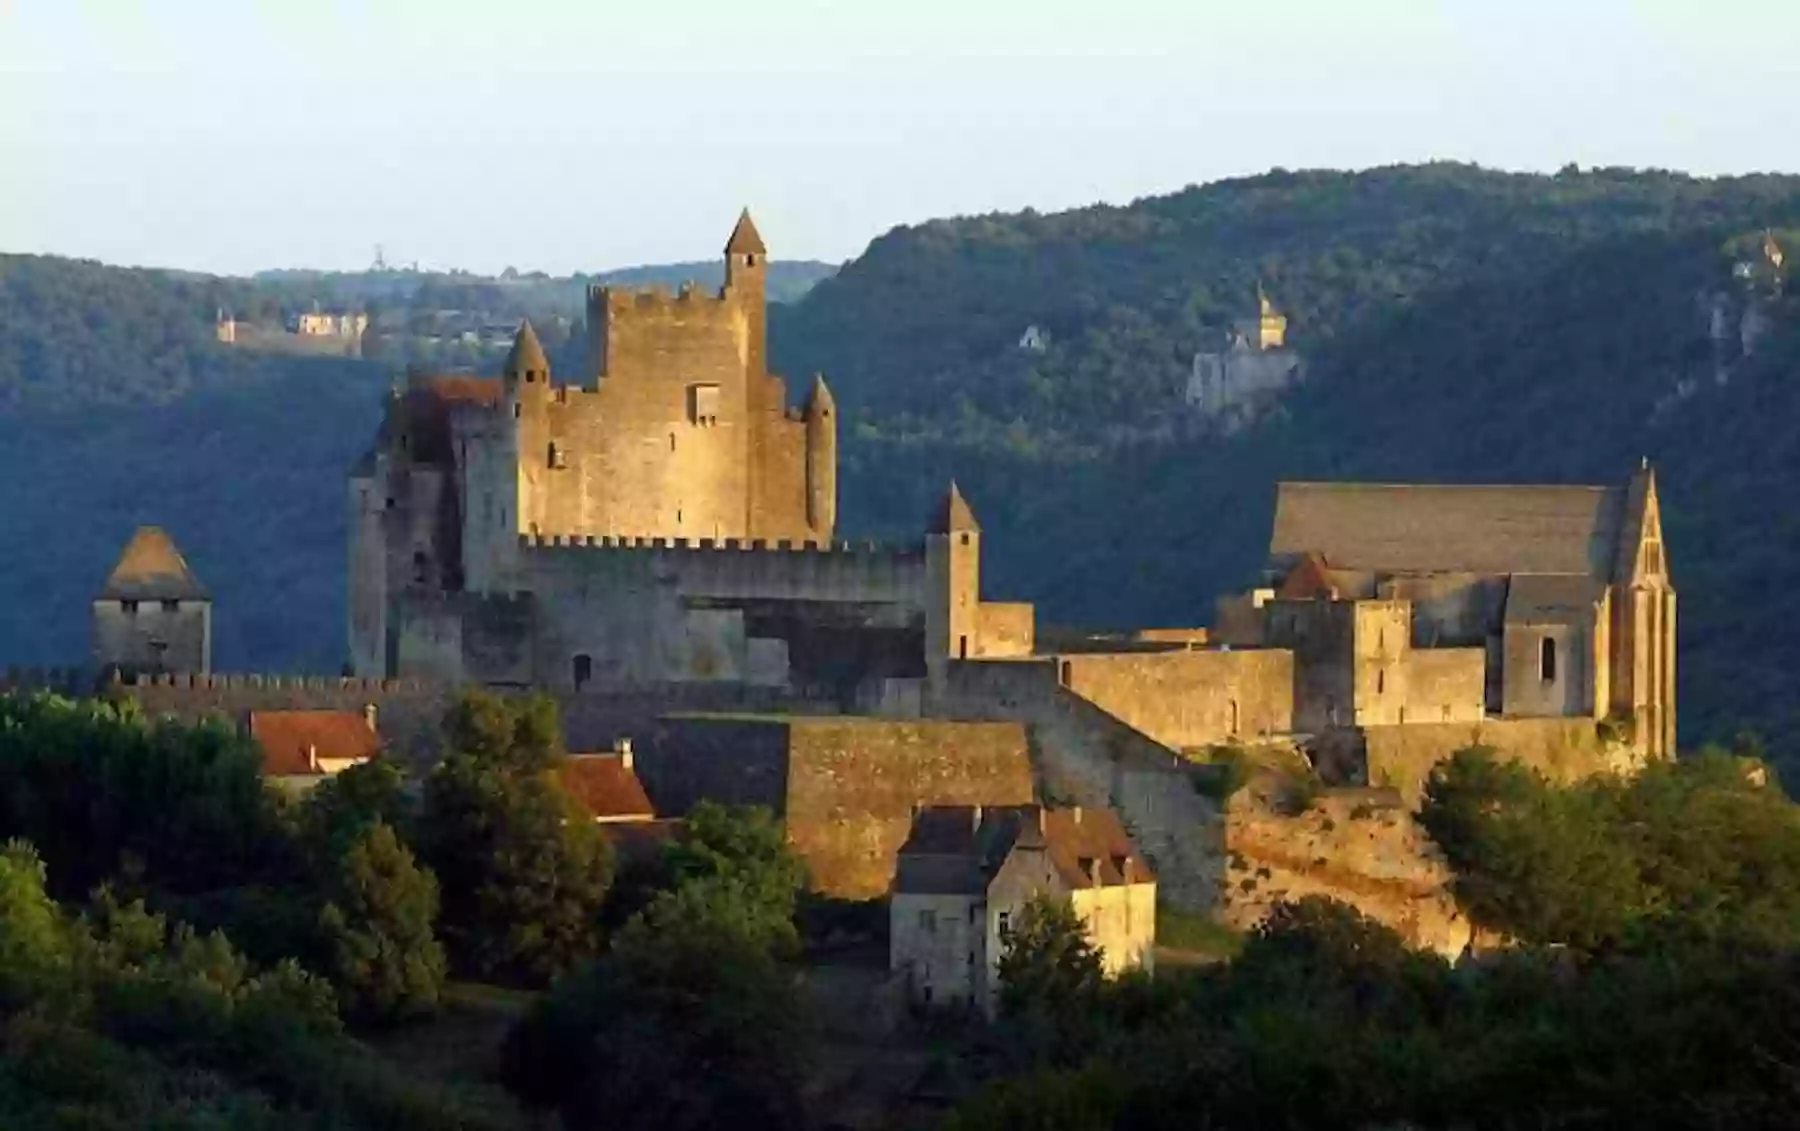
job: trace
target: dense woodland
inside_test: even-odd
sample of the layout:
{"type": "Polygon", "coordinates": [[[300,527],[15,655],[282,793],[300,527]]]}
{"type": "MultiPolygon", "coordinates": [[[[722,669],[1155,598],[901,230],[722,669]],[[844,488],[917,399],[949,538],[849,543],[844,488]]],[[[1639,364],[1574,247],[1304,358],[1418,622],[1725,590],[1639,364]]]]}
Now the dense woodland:
{"type": "Polygon", "coordinates": [[[873,936],[869,978],[880,981],[883,909],[829,904],[804,894],[805,870],[768,812],[700,803],[672,838],[631,854],[615,848],[558,783],[560,723],[549,701],[469,694],[446,714],[435,759],[410,770],[393,760],[365,763],[297,798],[264,786],[257,747],[219,724],[186,727],[142,717],[133,704],[0,695],[0,1124],[10,1129],[378,1129],[796,1131],[848,1126],[953,1131],[1194,1131],[1205,1128],[1787,1128],[1800,1090],[1800,815],[1754,747],[1706,750],[1627,778],[1561,788],[1478,747],[1456,752],[1433,773],[1419,816],[1451,864],[1459,904],[1498,947],[1449,964],[1329,899],[1285,903],[1220,961],[1110,979],[1066,904],[1034,902],[1002,939],[998,1022],[945,1012],[898,1016],[862,1051],[826,1037],[823,972],[847,932],[873,936]],[[860,1063],[853,1103],[831,1086],[847,1059],[860,1063]]]}
{"type": "MultiPolygon", "coordinates": [[[[1798,720],[1782,673],[1800,657],[1800,599],[1780,584],[1798,533],[1778,501],[1800,478],[1790,421],[1800,409],[1800,311],[1771,302],[1776,327],[1752,359],[1731,358],[1726,385],[1716,385],[1705,299],[1744,290],[1731,269],[1772,226],[1799,255],[1800,177],[1714,179],[1616,169],[1513,176],[1455,164],[1346,172],[1276,172],[1112,207],[941,220],[890,232],[798,302],[771,309],[772,350],[794,388],[815,368],[828,374],[843,412],[840,518],[847,536],[913,536],[948,477],[959,477],[987,531],[989,592],[1040,603],[1040,620],[1068,625],[1185,624],[1207,620],[1214,595],[1254,578],[1279,478],[1358,477],[1460,481],[1619,482],[1647,455],[1658,465],[1680,609],[1683,739],[1791,731],[1798,720]],[[1259,280],[1291,319],[1290,340],[1307,356],[1308,380],[1272,418],[1229,438],[1201,432],[1179,399],[1194,350],[1216,347],[1233,320],[1249,315],[1259,280]],[[1043,353],[1017,347],[1030,324],[1049,334],[1043,353]]],[[[0,638],[10,661],[77,661],[85,648],[85,604],[136,521],[166,524],[219,598],[216,657],[222,667],[332,671],[342,662],[342,475],[372,434],[393,371],[377,362],[246,361],[210,342],[210,318],[224,288],[249,284],[42,259],[4,259],[0,274],[0,471],[15,488],[0,497],[9,538],[0,542],[0,638]]],[[[556,353],[558,375],[573,375],[578,348],[556,353]]]]}

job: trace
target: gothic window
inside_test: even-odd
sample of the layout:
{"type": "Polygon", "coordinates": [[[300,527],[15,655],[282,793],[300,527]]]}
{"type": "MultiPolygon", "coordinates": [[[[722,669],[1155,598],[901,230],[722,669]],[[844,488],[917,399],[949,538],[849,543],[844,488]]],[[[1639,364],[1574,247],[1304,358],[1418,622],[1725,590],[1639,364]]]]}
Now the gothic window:
{"type": "Polygon", "coordinates": [[[1540,679],[1546,683],[1554,683],[1557,678],[1557,647],[1555,638],[1545,636],[1540,643],[1540,679]]]}

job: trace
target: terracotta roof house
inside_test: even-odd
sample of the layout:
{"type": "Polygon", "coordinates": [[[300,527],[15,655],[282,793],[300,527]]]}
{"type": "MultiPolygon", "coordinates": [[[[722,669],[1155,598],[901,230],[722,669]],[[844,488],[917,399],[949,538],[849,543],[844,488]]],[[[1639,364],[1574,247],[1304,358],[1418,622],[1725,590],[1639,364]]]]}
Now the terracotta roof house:
{"type": "Polygon", "coordinates": [[[628,739],[620,739],[614,752],[570,754],[558,770],[561,783],[596,821],[602,823],[645,822],[655,819],[655,811],[635,771],[632,750],[628,739]]]}
{"type": "Polygon", "coordinates": [[[905,976],[911,1000],[922,1005],[964,1005],[992,1012],[998,958],[1017,915],[1035,895],[1067,900],[1084,924],[1108,972],[1152,965],[1155,933],[1156,877],[1113,812],[1106,809],[950,806],[920,809],[900,854],[890,905],[890,969],[905,976]]]}
{"type": "Polygon", "coordinates": [[[250,711],[247,724],[248,733],[263,749],[265,777],[290,787],[305,789],[347,768],[377,758],[382,744],[374,706],[359,712],[323,710],[250,711]]]}

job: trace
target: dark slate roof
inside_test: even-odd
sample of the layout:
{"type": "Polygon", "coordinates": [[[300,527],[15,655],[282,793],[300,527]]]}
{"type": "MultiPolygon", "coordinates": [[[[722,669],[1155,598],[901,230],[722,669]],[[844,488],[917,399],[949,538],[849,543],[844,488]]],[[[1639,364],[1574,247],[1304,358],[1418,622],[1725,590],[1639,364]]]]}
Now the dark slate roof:
{"type": "Polygon", "coordinates": [[[741,213],[724,249],[726,254],[766,254],[766,247],[746,207],[741,213]]]}
{"type": "Polygon", "coordinates": [[[1576,574],[1514,574],[1509,581],[1504,617],[1508,623],[1531,624],[1562,624],[1581,623],[1591,618],[1604,590],[1604,583],[1592,577],[1576,574]]]}
{"type": "Polygon", "coordinates": [[[939,504],[927,533],[980,532],[980,527],[956,483],[952,481],[948,491],[939,504]]]}
{"type": "Polygon", "coordinates": [[[1017,849],[1048,851],[1059,878],[1071,889],[1153,882],[1151,869],[1136,850],[1116,814],[1107,809],[1077,808],[934,806],[917,812],[908,838],[899,851],[894,891],[912,894],[983,894],[1008,857],[1017,849]]]}
{"type": "Polygon", "coordinates": [[[521,374],[528,371],[544,374],[549,373],[549,362],[529,320],[523,320],[517,332],[513,345],[504,365],[504,372],[508,374],[521,374]]]}
{"type": "Polygon", "coordinates": [[[1610,578],[1627,496],[1625,489],[1577,486],[1471,486],[1281,483],[1269,553],[1273,565],[1284,565],[1311,551],[1337,569],[1419,572],[1583,574],[1594,578],[1610,578]]]}
{"type": "Polygon", "coordinates": [[[137,530],[110,574],[99,596],[108,600],[209,600],[209,594],[192,571],[168,534],[161,527],[145,526],[137,530]]]}

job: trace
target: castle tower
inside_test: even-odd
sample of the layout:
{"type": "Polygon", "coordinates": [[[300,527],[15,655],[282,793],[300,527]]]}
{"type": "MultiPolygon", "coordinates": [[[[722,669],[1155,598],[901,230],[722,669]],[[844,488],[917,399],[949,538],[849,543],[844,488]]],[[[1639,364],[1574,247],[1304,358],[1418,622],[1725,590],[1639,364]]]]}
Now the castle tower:
{"type": "Polygon", "coordinates": [[[1257,288],[1258,308],[1258,320],[1256,342],[1258,350],[1284,349],[1287,318],[1276,309],[1259,281],[1257,288]]]}
{"type": "Polygon", "coordinates": [[[766,269],[767,249],[746,207],[742,212],[725,246],[725,286],[742,303],[749,326],[747,368],[752,381],[768,373],[766,354],[766,269]]]}
{"type": "Polygon", "coordinates": [[[551,435],[548,407],[551,397],[551,374],[549,362],[529,320],[524,320],[520,326],[502,371],[503,398],[512,417],[513,455],[516,466],[517,500],[521,531],[534,532],[544,524],[545,493],[550,489],[549,473],[560,465],[561,456],[551,435]]]}
{"type": "Polygon", "coordinates": [[[165,531],[158,527],[145,526],[137,529],[92,605],[93,659],[96,669],[116,668],[127,673],[211,673],[211,598],[165,531]]]}
{"type": "Polygon", "coordinates": [[[980,600],[980,526],[954,480],[929,526],[926,539],[927,607],[925,634],[927,669],[933,683],[940,686],[949,659],[973,659],[979,651],[980,600]]]}
{"type": "Polygon", "coordinates": [[[821,541],[830,541],[835,527],[837,460],[835,402],[821,374],[816,374],[805,412],[806,434],[806,480],[808,525],[821,541]]]}

